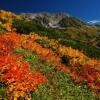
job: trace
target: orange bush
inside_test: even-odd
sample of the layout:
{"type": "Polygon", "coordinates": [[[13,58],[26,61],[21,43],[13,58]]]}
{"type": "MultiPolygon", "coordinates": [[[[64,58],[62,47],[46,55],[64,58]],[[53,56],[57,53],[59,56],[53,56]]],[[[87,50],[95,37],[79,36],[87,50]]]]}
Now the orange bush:
{"type": "Polygon", "coordinates": [[[11,53],[13,50],[21,45],[21,43],[20,43],[22,38],[21,35],[17,35],[16,33],[7,33],[0,36],[1,39],[0,40],[0,69],[1,79],[2,79],[1,81],[5,82],[7,85],[8,90],[8,94],[6,95],[10,96],[10,95],[14,98],[18,98],[18,97],[27,95],[27,93],[29,93],[35,90],[38,85],[41,84],[46,83],[47,81],[46,77],[42,75],[42,74],[38,72],[34,72],[30,70],[29,64],[27,62],[23,61],[21,56],[12,54],[11,53]]]}
{"type": "Polygon", "coordinates": [[[5,33],[7,34],[0,35],[0,56],[2,56],[6,55],[10,52],[21,45],[20,44],[19,42],[21,41],[21,36],[16,34],[17,33],[5,33]]]}

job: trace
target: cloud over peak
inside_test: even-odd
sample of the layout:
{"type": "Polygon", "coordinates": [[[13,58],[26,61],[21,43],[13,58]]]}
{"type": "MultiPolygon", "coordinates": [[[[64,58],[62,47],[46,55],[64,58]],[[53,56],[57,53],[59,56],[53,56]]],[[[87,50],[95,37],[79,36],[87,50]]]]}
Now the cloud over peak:
{"type": "Polygon", "coordinates": [[[100,23],[100,18],[99,20],[95,20],[89,21],[86,23],[93,24],[100,23]]]}

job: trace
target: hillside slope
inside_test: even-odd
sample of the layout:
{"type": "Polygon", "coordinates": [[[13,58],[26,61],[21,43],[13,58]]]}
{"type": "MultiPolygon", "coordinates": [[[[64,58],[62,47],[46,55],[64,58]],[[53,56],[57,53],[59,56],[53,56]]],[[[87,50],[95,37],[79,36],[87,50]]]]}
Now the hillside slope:
{"type": "Polygon", "coordinates": [[[3,100],[58,100],[99,100],[100,98],[100,53],[99,49],[96,48],[88,44],[86,45],[82,42],[73,39],[69,37],[65,38],[65,33],[60,31],[56,29],[46,28],[38,24],[34,23],[30,20],[29,19],[25,19],[21,16],[13,15],[11,12],[1,11],[0,22],[1,22],[0,31],[0,99],[3,100]],[[5,26],[7,27],[2,27],[5,26]]]}

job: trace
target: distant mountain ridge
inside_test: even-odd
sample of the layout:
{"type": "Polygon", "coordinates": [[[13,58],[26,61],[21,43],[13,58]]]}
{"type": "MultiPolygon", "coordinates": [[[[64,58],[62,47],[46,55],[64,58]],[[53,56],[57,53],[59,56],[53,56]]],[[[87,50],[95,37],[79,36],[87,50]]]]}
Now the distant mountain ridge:
{"type": "Polygon", "coordinates": [[[34,21],[35,22],[40,24],[46,27],[55,28],[64,28],[68,26],[79,27],[83,26],[81,25],[86,25],[86,23],[81,20],[66,13],[50,13],[44,12],[42,13],[22,13],[19,15],[25,16],[23,17],[28,18],[34,21]]]}

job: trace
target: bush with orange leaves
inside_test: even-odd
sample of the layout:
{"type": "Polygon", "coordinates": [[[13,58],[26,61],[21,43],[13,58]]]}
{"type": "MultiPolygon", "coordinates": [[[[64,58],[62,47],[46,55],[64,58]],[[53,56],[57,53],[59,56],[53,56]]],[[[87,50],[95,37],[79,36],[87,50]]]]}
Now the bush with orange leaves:
{"type": "Polygon", "coordinates": [[[0,58],[0,71],[2,76],[2,80],[7,84],[8,88],[8,93],[9,91],[8,97],[9,95],[9,94],[13,96],[14,98],[17,97],[15,98],[21,97],[19,96],[25,97],[27,93],[29,93],[35,90],[38,85],[41,84],[46,83],[47,81],[46,77],[42,75],[42,74],[38,72],[34,72],[30,70],[29,65],[27,62],[23,61],[22,60],[20,56],[16,55],[9,55],[1,57],[0,58]]]}
{"type": "Polygon", "coordinates": [[[21,41],[21,36],[15,33],[4,33],[6,34],[1,34],[0,37],[0,56],[2,56],[6,55],[10,52],[21,45],[20,44],[19,42],[21,41]]]}
{"type": "Polygon", "coordinates": [[[89,60],[85,63],[89,65],[90,65],[94,68],[100,70],[100,60],[92,59],[89,60]]]}
{"type": "Polygon", "coordinates": [[[18,99],[21,95],[21,97],[25,97],[28,93],[33,92],[39,84],[42,84],[47,82],[47,80],[45,76],[44,76],[39,72],[35,72],[31,71],[28,63],[22,60],[22,57],[18,55],[11,54],[11,53],[14,49],[19,47],[20,45],[21,39],[22,39],[21,35],[19,35],[15,33],[5,33],[7,34],[0,35],[0,64],[0,73],[1,71],[0,76],[1,82],[5,82],[7,85],[8,91],[6,95],[9,97],[12,97],[12,99],[18,99]]]}

